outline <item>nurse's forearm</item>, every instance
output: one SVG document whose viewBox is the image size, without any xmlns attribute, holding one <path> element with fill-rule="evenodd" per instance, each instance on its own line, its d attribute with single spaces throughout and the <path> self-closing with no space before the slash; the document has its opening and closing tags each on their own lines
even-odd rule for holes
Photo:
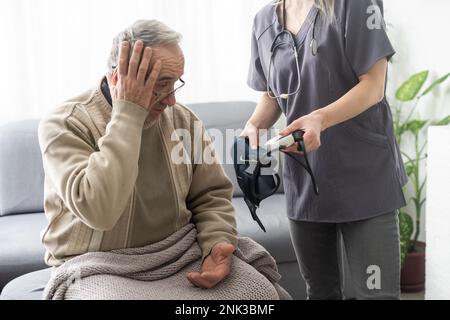
<svg viewBox="0 0 450 320">
<path fill-rule="evenodd" d="M 279 118 L 282 112 L 281 111 L 276 100 L 269 97 L 267 93 L 264 93 L 261 97 L 256 107 L 254 112 L 248 121 L 249 123 L 253 124 L 256 128 L 261 129 L 267 129 L 272 127 L 276 122 Z"/>
<path fill-rule="evenodd" d="M 362 113 L 382 100 L 384 96 L 384 88 L 387 63 L 386 59 L 382 59 L 375 64 L 367 73 L 360 77 L 360 82 L 346 94 L 338 100 L 323 108 L 316 110 L 311 114 L 319 115 L 322 120 L 322 130 L 323 130 L 353 118 Z"/>
</svg>

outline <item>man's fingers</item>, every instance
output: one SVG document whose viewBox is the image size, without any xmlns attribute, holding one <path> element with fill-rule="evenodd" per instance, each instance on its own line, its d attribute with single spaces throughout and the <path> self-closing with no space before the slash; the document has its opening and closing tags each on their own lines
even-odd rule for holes
<svg viewBox="0 0 450 320">
<path fill-rule="evenodd" d="M 187 276 L 187 278 L 193 285 L 197 286 L 197 284 L 195 280 L 194 281 L 193 273 L 187 273 L 186 278 Z"/>
<path fill-rule="evenodd" d="M 203 281 L 200 276 L 200 273 L 196 272 L 191 272 L 187 274 L 187 276 L 188 280 L 195 286 L 204 288 L 202 281 Z"/>
<path fill-rule="evenodd" d="M 141 58 L 143 47 L 144 45 L 142 40 L 139 40 L 135 43 L 129 65 L 128 75 L 134 78 L 138 77 L 137 76 L 137 72 Z"/>
<path fill-rule="evenodd" d="M 115 100 L 117 99 L 117 90 L 115 85 L 113 85 L 112 79 L 112 75 L 111 73 L 107 73 L 106 75 L 108 84 L 109 84 L 112 99 Z"/>
<path fill-rule="evenodd" d="M 145 86 L 147 91 L 149 92 L 153 92 L 153 89 L 156 82 L 159 76 L 159 74 L 161 70 L 162 64 L 161 60 L 157 60 L 159 61 L 156 61 L 148 78 L 146 81 Z"/>
<path fill-rule="evenodd" d="M 203 278 L 199 272 L 192 272 L 187 275 L 188 280 L 196 286 L 202 288 L 210 288 L 214 286 L 214 284 L 209 281 L 208 280 Z"/>
<path fill-rule="evenodd" d="M 144 42 L 141 40 L 137 40 L 133 47 L 133 53 L 129 59 L 131 47 L 131 45 L 127 42 L 121 44 L 119 64 L 119 75 L 117 83 L 117 98 L 126 100 L 135 103 L 148 111 L 152 96 L 154 94 L 153 89 L 161 71 L 161 62 L 159 61 L 153 66 L 148 79 L 146 79 L 150 69 L 150 65 L 152 57 L 152 51 L 149 47 L 144 51 Z"/>
<path fill-rule="evenodd" d="M 128 66 L 129 48 L 129 44 L 127 41 L 123 41 L 120 47 L 119 54 L 119 66 L 118 64 L 119 71 L 119 75 L 124 76 L 126 76 L 128 72 Z"/>
<path fill-rule="evenodd" d="M 139 83 L 145 84 L 145 81 L 149 66 L 152 55 L 152 50 L 149 46 L 144 49 L 144 53 L 142 59 L 142 60 L 139 66 L 137 75 L 137 79 Z"/>
<path fill-rule="evenodd" d="M 201 278 L 204 279 L 210 283 L 216 284 L 219 282 L 227 275 L 225 270 L 220 270 L 222 271 L 216 271 L 214 272 L 210 271 L 202 272 L 201 274 Z"/>
</svg>

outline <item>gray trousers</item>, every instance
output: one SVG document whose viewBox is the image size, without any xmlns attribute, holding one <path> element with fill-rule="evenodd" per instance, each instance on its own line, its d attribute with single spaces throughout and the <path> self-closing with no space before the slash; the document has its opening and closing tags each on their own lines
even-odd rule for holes
<svg viewBox="0 0 450 320">
<path fill-rule="evenodd" d="M 365 220 L 345 223 L 316 223 L 290 220 L 290 228 L 291 236 L 301 273 L 306 283 L 308 299 L 344 299 L 343 292 L 343 250 L 345 250 L 357 299 L 400 299 L 400 258 L 398 216 L 397 211 Z"/>
</svg>

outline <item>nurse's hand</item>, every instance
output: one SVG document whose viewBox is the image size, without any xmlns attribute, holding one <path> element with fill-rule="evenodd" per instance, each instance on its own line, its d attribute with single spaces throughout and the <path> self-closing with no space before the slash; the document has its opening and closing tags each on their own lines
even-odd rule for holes
<svg viewBox="0 0 450 320">
<path fill-rule="evenodd" d="M 241 137 L 248 137 L 249 139 L 250 147 L 253 149 L 257 149 L 259 143 L 258 138 L 259 140 L 259 131 L 257 127 L 250 122 L 247 122 L 246 126 L 245 127 L 240 136 Z"/>
<path fill-rule="evenodd" d="M 321 146 L 320 136 L 323 128 L 323 119 L 321 115 L 311 113 L 298 119 L 293 122 L 279 133 L 280 135 L 285 136 L 290 134 L 295 131 L 301 130 L 305 133 L 303 135 L 306 151 L 309 152 L 316 150 Z M 285 152 L 291 152 L 295 153 L 302 154 L 301 152 L 297 151 L 298 144 L 296 143 L 283 150 Z"/>
</svg>

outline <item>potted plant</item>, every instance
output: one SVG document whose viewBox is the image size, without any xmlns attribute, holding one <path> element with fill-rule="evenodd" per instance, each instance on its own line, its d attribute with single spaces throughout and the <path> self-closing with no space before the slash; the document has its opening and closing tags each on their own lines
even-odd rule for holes
<svg viewBox="0 0 450 320">
<path fill-rule="evenodd" d="M 427 141 L 426 134 L 428 127 L 432 125 L 448 125 L 450 121 L 450 115 L 440 120 L 420 118 L 417 114 L 420 100 L 447 80 L 449 73 L 431 83 L 425 90 L 421 91 L 429 76 L 429 71 L 423 71 L 413 75 L 398 88 L 395 95 L 396 103 L 392 105 L 394 124 L 394 132 L 400 147 L 409 181 L 405 189 L 410 185 L 413 193 L 409 196 L 407 190 L 404 190 L 408 203 L 414 203 L 409 213 L 405 207 L 400 210 L 399 217 L 401 260 L 402 271 L 401 276 L 401 287 L 403 292 L 416 292 L 424 290 L 425 280 L 425 243 L 418 241 L 422 214 L 426 198 L 425 192 L 426 176 L 421 170 L 427 157 L 426 152 Z M 412 139 L 412 147 L 408 147 L 403 138 L 407 136 Z"/>
</svg>

